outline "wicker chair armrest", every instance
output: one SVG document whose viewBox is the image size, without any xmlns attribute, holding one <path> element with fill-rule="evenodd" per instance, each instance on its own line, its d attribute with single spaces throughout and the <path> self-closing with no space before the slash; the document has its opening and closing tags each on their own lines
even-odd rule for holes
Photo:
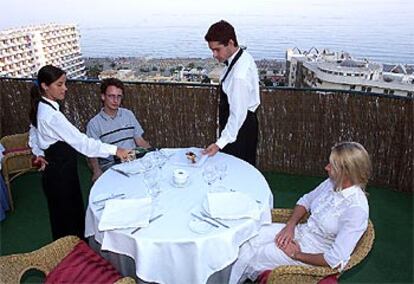
<svg viewBox="0 0 414 284">
<path fill-rule="evenodd" d="M 35 251 L 28 253 L 16 254 L 0 257 L 0 283 L 20 283 L 20 279 L 27 270 L 32 269 L 36 269 L 48 274 L 74 247 L 80 240 L 78 237 L 72 236 L 68 236 L 57 240 Z"/>
<path fill-rule="evenodd" d="M 274 209 L 271 209 L 272 218 L 272 222 L 275 223 L 286 223 L 289 219 L 293 212 L 293 209 L 283 208 L 278 208 Z M 309 215 L 307 214 L 299 221 L 302 223 L 307 221 Z"/>
<path fill-rule="evenodd" d="M 133 278 L 129 277 L 124 277 L 120 279 L 113 284 L 136 284 L 136 282 Z"/>
<path fill-rule="evenodd" d="M 24 132 L 26 133 L 22 133 L 11 135 L 5 136 L 0 139 L 0 142 L 6 149 L 20 147 L 27 147 L 28 140 L 29 134 L 28 132 Z"/>
</svg>

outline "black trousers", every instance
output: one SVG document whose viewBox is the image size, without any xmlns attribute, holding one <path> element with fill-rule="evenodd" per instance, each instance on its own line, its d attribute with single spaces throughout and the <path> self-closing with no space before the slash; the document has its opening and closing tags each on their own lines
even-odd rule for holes
<svg viewBox="0 0 414 284">
<path fill-rule="evenodd" d="M 258 122 L 257 118 L 256 113 L 248 111 L 247 117 L 239 131 L 235 142 L 226 145 L 222 150 L 222 152 L 233 155 L 249 163 L 254 166 L 256 165 L 256 152 L 258 140 Z"/>
<path fill-rule="evenodd" d="M 70 146 L 63 142 L 57 142 L 49 147 L 45 152 L 45 157 L 49 164 L 46 167 L 42 177 L 43 189 L 47 200 L 49 211 L 49 215 L 53 238 L 54 240 L 67 235 L 76 235 L 82 239 L 84 238 L 85 218 L 85 212 L 77 169 L 77 152 Z"/>
</svg>

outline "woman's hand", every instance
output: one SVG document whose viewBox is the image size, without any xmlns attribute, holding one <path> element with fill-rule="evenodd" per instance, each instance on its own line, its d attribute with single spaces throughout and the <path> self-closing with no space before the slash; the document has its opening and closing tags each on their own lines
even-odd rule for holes
<svg viewBox="0 0 414 284">
<path fill-rule="evenodd" d="M 38 167 L 38 171 L 44 171 L 46 166 L 48 165 L 48 163 L 44 157 L 42 156 L 38 156 L 32 161 L 34 162 L 32 162 L 34 166 Z"/>
<path fill-rule="evenodd" d="M 287 244 L 287 245 L 280 249 L 291 258 L 294 259 L 296 259 L 297 254 L 300 252 L 301 252 L 300 245 L 294 240 L 293 240 Z"/>
<path fill-rule="evenodd" d="M 132 150 L 122 148 L 118 147 L 116 152 L 116 156 L 123 162 L 125 161 L 129 161 L 130 157 L 132 153 Z"/>
<path fill-rule="evenodd" d="M 275 242 L 278 247 L 283 250 L 294 238 L 294 230 L 295 226 L 293 225 L 287 224 L 275 237 Z"/>
</svg>

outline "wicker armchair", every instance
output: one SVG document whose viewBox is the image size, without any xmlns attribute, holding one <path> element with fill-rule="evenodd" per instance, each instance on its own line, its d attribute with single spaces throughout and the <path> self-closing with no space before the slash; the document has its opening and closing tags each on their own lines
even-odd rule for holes
<svg viewBox="0 0 414 284">
<path fill-rule="evenodd" d="M 20 283 L 21 278 L 25 272 L 31 269 L 36 269 L 45 273 L 46 275 L 52 271 L 66 255 L 68 255 L 80 240 L 78 237 L 72 236 L 68 236 L 59 239 L 35 251 L 28 253 L 15 254 L 7 256 L 0 257 L 0 283 L 15 284 Z M 129 277 L 124 277 L 115 282 L 117 284 L 131 284 L 136 283 L 135 280 Z"/>
<path fill-rule="evenodd" d="M 6 153 L 3 158 L 2 163 L 2 171 L 4 178 L 4 180 L 8 190 L 9 202 L 11 210 L 14 210 L 14 206 L 13 201 L 11 190 L 11 182 L 17 177 L 35 168 L 32 164 L 32 156 L 31 150 L 28 146 L 28 132 L 25 133 L 5 136 L 0 139 L 0 143 L 5 147 Z"/>
<path fill-rule="evenodd" d="M 317 283 L 322 279 L 329 275 L 338 274 L 338 270 L 327 267 L 312 266 L 310 267 L 291 265 L 281 266 L 273 269 L 268 278 L 267 283 Z M 375 237 L 374 227 L 370 219 L 369 221 L 368 228 L 359 241 L 350 259 L 343 272 L 353 267 L 362 261 L 368 254 L 372 247 Z M 272 209 L 272 222 L 286 223 L 294 210 L 291 209 Z M 302 221 L 306 221 L 306 219 Z"/>
</svg>

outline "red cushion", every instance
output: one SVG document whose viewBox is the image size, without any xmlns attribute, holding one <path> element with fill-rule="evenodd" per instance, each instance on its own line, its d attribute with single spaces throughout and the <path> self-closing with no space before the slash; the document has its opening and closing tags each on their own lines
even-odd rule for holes
<svg viewBox="0 0 414 284">
<path fill-rule="evenodd" d="M 19 152 L 24 151 L 32 149 L 28 147 L 20 147 L 18 148 L 13 148 L 5 149 L 3 152 L 4 155 L 11 153 Z"/>
<path fill-rule="evenodd" d="M 324 278 L 317 283 L 319 284 L 337 284 L 338 282 L 337 274 L 332 274 L 334 275 L 330 275 Z"/>
<path fill-rule="evenodd" d="M 260 284 L 266 284 L 271 272 L 273 271 L 271 270 L 268 270 L 261 272 L 259 276 L 258 277 L 257 282 Z"/>
<path fill-rule="evenodd" d="M 44 283 L 114 283 L 122 277 L 114 268 L 110 263 L 100 256 L 90 248 L 88 246 L 84 241 L 80 241 L 74 248 L 47 276 Z"/>
</svg>

